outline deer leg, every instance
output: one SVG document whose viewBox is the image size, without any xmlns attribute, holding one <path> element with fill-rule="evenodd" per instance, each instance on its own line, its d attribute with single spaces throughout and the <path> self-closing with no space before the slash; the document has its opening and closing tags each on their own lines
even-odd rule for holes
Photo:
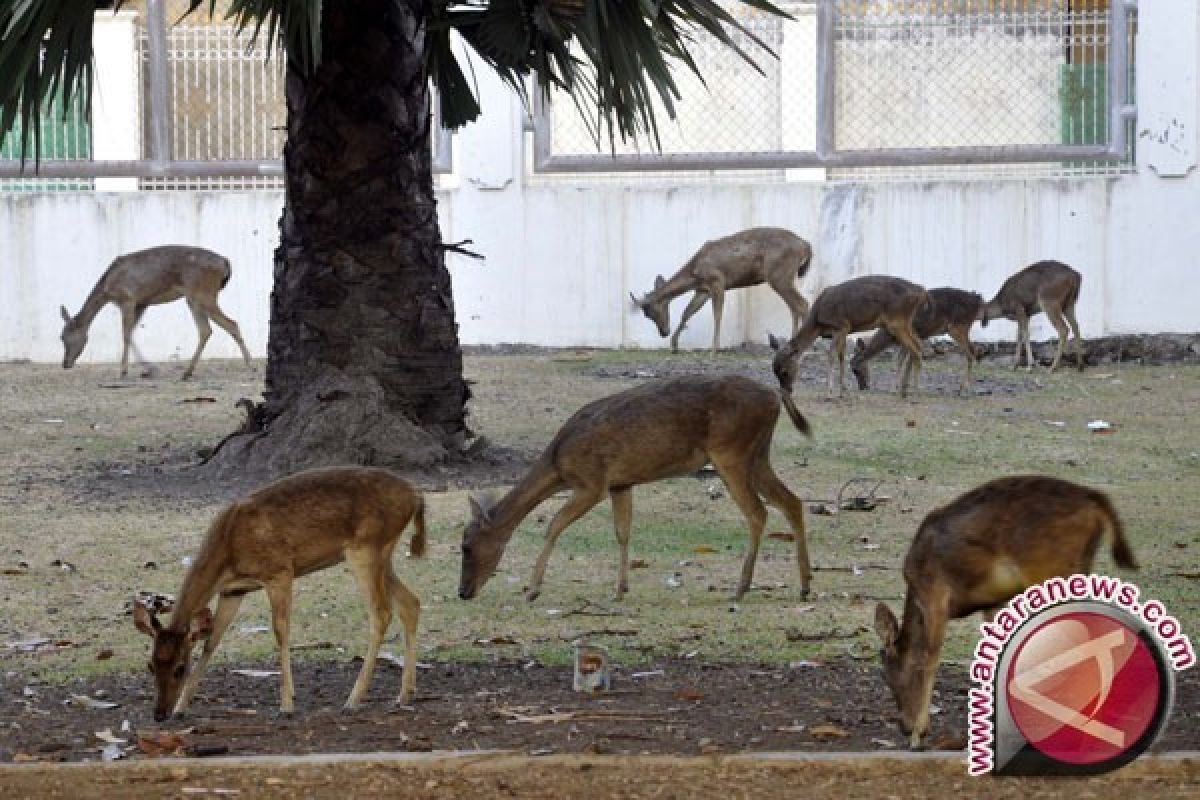
<svg viewBox="0 0 1200 800">
<path fill-rule="evenodd" d="M 1074 340 L 1077 363 L 1078 370 L 1082 371 L 1085 367 L 1082 345 L 1082 338 L 1079 325 L 1075 317 L 1074 310 L 1074 306 L 1063 307 L 1063 312 L 1074 333 Z"/>
<path fill-rule="evenodd" d="M 292 575 L 284 575 L 276 578 L 264 586 L 271 607 L 273 628 L 279 652 L 281 671 L 281 694 L 280 711 L 284 714 L 294 713 L 294 686 L 291 668 L 289 644 L 290 640 L 290 619 L 292 604 Z"/>
<path fill-rule="evenodd" d="M 897 378 L 901 397 L 906 397 L 909 385 L 915 390 L 919 381 L 919 375 L 922 364 L 921 345 L 921 340 L 916 337 L 910 326 L 898 325 L 894 328 L 889 328 L 889 333 L 897 340 L 907 353 L 908 357 L 902 372 L 898 372 Z"/>
<path fill-rule="evenodd" d="M 1018 328 L 1018 334 L 1016 356 L 1014 363 L 1014 370 L 1018 368 L 1020 361 L 1022 350 L 1022 343 L 1024 343 L 1026 358 L 1026 367 L 1027 371 L 1033 370 L 1033 356 L 1030 339 L 1030 334 L 1029 319 L 1022 309 L 1017 311 L 1016 320 Z"/>
<path fill-rule="evenodd" d="M 143 368 L 142 377 L 145 378 L 153 377 L 156 371 L 152 364 L 150 364 L 140 351 L 131 335 L 129 342 L 129 346 L 133 353 L 135 359 Z M 133 325 L 135 330 L 143 317 L 147 307 L 143 305 L 135 307 L 135 317 Z"/>
<path fill-rule="evenodd" d="M 845 355 L 847 339 L 847 334 L 842 332 L 838 332 L 833 335 L 832 350 L 836 350 L 836 355 L 838 366 L 838 397 L 844 396 Z"/>
<path fill-rule="evenodd" d="M 681 316 L 679 325 L 670 340 L 670 344 L 672 352 L 678 352 L 678 339 L 685 327 L 688 320 L 701 309 L 708 299 L 707 293 L 703 290 L 696 290 L 693 294 L 688 304 L 685 308 Z"/>
<path fill-rule="evenodd" d="M 526 592 L 527 601 L 532 602 L 539 594 L 545 571 L 550 555 L 559 536 L 566 528 L 594 506 L 603 495 L 603 487 L 580 487 L 575 489 L 572 495 L 551 521 L 543 548 L 536 561 L 529 587 Z"/>
<path fill-rule="evenodd" d="M 382 642 L 392 618 L 392 600 L 386 574 L 386 565 L 379 550 L 368 547 L 346 549 L 345 558 L 353 573 L 361 593 L 365 599 L 369 620 L 369 640 L 360 672 L 344 707 L 349 710 L 359 706 L 370 684 Z M 406 661 L 405 672 L 409 670 L 410 664 Z"/>
<path fill-rule="evenodd" d="M 972 344 L 969 338 L 969 327 L 963 326 L 951 326 L 948 331 L 949 334 L 962 351 L 965 361 L 965 369 L 964 378 L 960 388 L 960 394 L 966 395 L 970 389 L 973 367 L 976 360 Z"/>
<path fill-rule="evenodd" d="M 615 533 L 619 548 L 619 562 L 617 586 L 614 600 L 620 600 L 628 591 L 628 549 L 630 540 L 633 508 L 632 497 L 632 487 L 610 490 L 610 497 L 612 505 Z"/>
<path fill-rule="evenodd" d="M 1048 303 L 1043 306 L 1044 311 L 1057 333 L 1059 338 L 1055 355 L 1050 368 L 1051 373 L 1057 370 L 1066 346 L 1069 341 L 1069 331 L 1065 320 L 1060 310 L 1052 304 Z"/>
<path fill-rule="evenodd" d="M 396 702 L 400 705 L 406 705 L 411 702 L 415 691 L 415 682 L 417 666 L 416 637 L 420 612 L 420 601 L 395 575 L 391 567 L 390 553 L 386 561 L 388 566 L 387 575 L 389 587 L 404 629 L 405 643 L 405 659 L 401 691 Z"/>
<path fill-rule="evenodd" d="M 189 298 L 187 303 L 193 317 L 198 333 L 197 347 L 189 364 L 182 376 L 183 381 L 192 378 L 195 367 L 207 342 L 211 335 L 211 328 L 208 315 L 202 307 L 195 301 Z"/>
<path fill-rule="evenodd" d="M 749 470 L 750 465 L 743 460 L 732 462 L 721 459 L 713 455 L 713 464 L 745 518 L 749 534 L 749 539 L 739 582 L 733 599 L 738 602 L 750 588 L 767 514 L 766 509 L 757 493 L 751 485 Z"/>
<path fill-rule="evenodd" d="M 712 298 L 714 319 L 714 326 L 712 344 L 712 354 L 716 355 L 719 350 L 720 331 L 723 312 L 724 288 L 718 285 L 709 287 L 709 292 Z"/>
<path fill-rule="evenodd" d="M 806 531 L 802 501 L 784 484 L 774 471 L 764 452 L 756 465 L 755 474 L 755 487 L 766 498 L 767 502 L 779 509 L 787 518 L 795 539 L 795 555 L 801 583 L 801 599 L 809 597 L 812 574 L 806 539 Z"/>
<path fill-rule="evenodd" d="M 783 299 L 790 312 L 792 320 L 792 327 L 791 336 L 794 338 L 800 327 L 803 317 L 808 313 L 809 305 L 801 293 L 790 283 L 780 285 L 771 285 L 778 295 Z"/>
<path fill-rule="evenodd" d="M 128 370 L 128 357 L 132 339 L 132 334 L 140 317 L 135 306 L 122 303 L 119 307 L 122 318 L 122 333 L 123 343 L 121 360 L 120 375 L 122 379 L 126 378 Z"/>
<path fill-rule="evenodd" d="M 251 365 L 251 356 L 244 342 L 238 324 L 220 309 L 215 298 L 197 298 L 197 300 L 214 322 L 231 336 L 239 347 L 246 365 Z"/>
<path fill-rule="evenodd" d="M 177 715 L 185 711 L 194 697 L 203 674 L 207 667 L 224 634 L 235 617 L 245 593 L 220 594 L 210 634 L 205 641 L 200 656 L 191 671 L 182 689 L 173 711 Z"/>
</svg>

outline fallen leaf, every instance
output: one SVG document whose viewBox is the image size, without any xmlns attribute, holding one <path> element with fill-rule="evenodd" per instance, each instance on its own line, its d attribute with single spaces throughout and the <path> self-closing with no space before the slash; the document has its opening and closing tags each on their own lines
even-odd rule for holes
<svg viewBox="0 0 1200 800">
<path fill-rule="evenodd" d="M 106 710 L 119 707 L 119 703 L 109 701 L 99 700 L 86 695 L 76 694 L 71 694 L 69 701 L 71 704 L 91 709 Z"/>
<path fill-rule="evenodd" d="M 103 761 L 113 761 L 121 759 L 125 757 L 125 752 L 118 744 L 109 744 L 101 749 L 101 757 Z"/>
<path fill-rule="evenodd" d="M 648 567 L 648 562 L 643 559 L 634 559 L 629 562 L 629 569 L 639 569 Z"/>
<path fill-rule="evenodd" d="M 77 567 L 70 562 L 60 559 L 56 559 L 51 562 L 51 566 L 58 567 L 66 572 L 77 572 Z"/>
<path fill-rule="evenodd" d="M 696 546 L 693 550 L 694 553 L 699 554 L 715 554 L 719 552 L 718 550 L 710 546 L 704 545 L 699 545 L 701 546 Z"/>
<path fill-rule="evenodd" d="M 451 732 L 452 735 L 459 735 L 466 732 L 470 729 L 470 724 L 465 720 L 461 720 L 452 727 Z"/>
<path fill-rule="evenodd" d="M 255 678 L 264 678 L 277 676 L 281 675 L 280 671 L 272 670 L 248 669 L 234 669 L 232 672 L 239 675 Z"/>
<path fill-rule="evenodd" d="M 961 734 L 946 734 L 937 738 L 931 742 L 930 747 L 933 750 L 965 750 L 967 745 L 966 737 Z"/>
<path fill-rule="evenodd" d="M 872 738 L 871 741 L 872 743 L 884 748 L 894 748 L 898 745 L 890 740 L 879 738 Z"/>
<path fill-rule="evenodd" d="M 831 723 L 823 723 L 812 727 L 808 732 L 815 738 L 821 739 L 828 738 L 845 738 L 850 736 L 849 732 L 841 727 Z"/>
<path fill-rule="evenodd" d="M 29 569 L 29 565 L 26 561 L 21 561 L 16 564 L 17 565 L 5 567 L 0 572 L 6 575 L 23 575 L 28 573 Z"/>
<path fill-rule="evenodd" d="M 510 645 L 519 644 L 518 640 L 511 636 L 504 635 L 487 638 L 476 639 L 474 643 L 481 646 L 490 645 Z"/>
<path fill-rule="evenodd" d="M 694 688 L 687 687 L 677 690 L 673 696 L 677 699 L 695 702 L 704 699 L 706 693 Z"/>
<path fill-rule="evenodd" d="M 170 732 L 163 731 L 153 734 L 141 735 L 137 736 L 137 748 L 145 755 L 152 758 L 167 756 L 177 756 L 182 754 L 185 744 L 183 737 Z"/>
<path fill-rule="evenodd" d="M 110 729 L 106 729 L 94 732 L 94 736 L 98 739 L 108 744 L 116 744 L 118 745 L 127 743 L 128 740 L 119 738 L 114 735 Z"/>
<path fill-rule="evenodd" d="M 217 398 L 205 396 L 196 396 L 198 397 L 186 398 L 180 401 L 182 403 L 215 403 Z"/>
<path fill-rule="evenodd" d="M 790 733 L 800 733 L 806 731 L 806 726 L 802 724 L 794 724 L 792 725 L 777 727 L 775 732 Z"/>
<path fill-rule="evenodd" d="M 768 538 L 783 541 L 795 541 L 795 534 L 790 532 L 774 531 L 768 533 Z"/>
<path fill-rule="evenodd" d="M 104 648 L 97 652 L 96 656 L 96 660 L 106 660 L 112 658 L 115 652 L 110 648 Z"/>
<path fill-rule="evenodd" d="M 835 508 L 829 504 L 821 503 L 810 505 L 809 509 L 812 514 L 824 516 L 833 516 L 837 513 Z"/>
<path fill-rule="evenodd" d="M 39 761 L 39 758 L 35 755 L 22 752 L 16 752 L 12 758 L 13 763 L 30 763 Z"/>
</svg>

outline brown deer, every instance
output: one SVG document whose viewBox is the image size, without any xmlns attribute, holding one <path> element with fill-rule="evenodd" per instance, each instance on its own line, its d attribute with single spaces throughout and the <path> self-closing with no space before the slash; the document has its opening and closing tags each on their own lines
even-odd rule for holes
<svg viewBox="0 0 1200 800">
<path fill-rule="evenodd" d="M 1018 329 L 1014 370 L 1021 362 L 1021 348 L 1024 341 L 1027 369 L 1032 369 L 1034 362 L 1029 329 L 1029 319 L 1040 311 L 1044 312 L 1058 333 L 1058 347 L 1050 369 L 1056 371 L 1069 338 L 1068 322 L 1075 336 L 1075 351 L 1078 370 L 1084 369 L 1081 332 L 1074 311 L 1081 287 L 1082 278 L 1079 272 L 1058 261 L 1047 260 L 1037 262 L 1008 278 L 994 297 L 983 309 L 980 319 L 985 327 L 991 319 L 1002 318 L 1016 321 Z"/>
<path fill-rule="evenodd" d="M 979 317 L 985 301 L 979 294 L 954 288 L 945 287 L 928 290 L 930 302 L 921 306 L 913 320 L 913 328 L 917 337 L 922 340 L 947 333 L 959 347 L 965 358 L 965 374 L 959 390 L 962 395 L 969 391 L 973 366 L 977 359 L 969 336 L 970 328 Z M 858 340 L 855 354 L 851 361 L 851 369 L 861 391 L 869 388 L 870 375 L 868 367 L 870 360 L 898 340 L 885 328 L 880 328 L 865 346 Z M 907 367 L 907 352 L 902 350 L 897 365 L 898 374 Z"/>
<path fill-rule="evenodd" d="M 921 367 L 920 341 L 913 330 L 913 321 L 918 310 L 927 300 L 927 293 L 922 287 L 900 278 L 885 276 L 863 276 L 824 289 L 814 302 L 799 331 L 784 345 L 771 334 L 768 341 L 775 352 L 773 370 L 784 392 L 790 394 L 793 388 L 799 356 L 821 337 L 830 335 L 833 339 L 829 357 L 829 393 L 834 392 L 835 358 L 837 363 L 838 393 L 844 394 L 845 354 L 846 338 L 852 333 L 882 327 L 907 350 L 911 357 L 898 379 L 900 394 L 906 396 L 911 374 L 914 387 Z"/>
<path fill-rule="evenodd" d="M 929 708 L 947 622 L 980 611 L 994 611 L 1028 587 L 1055 577 L 1089 572 L 1101 540 L 1109 538 L 1116 565 L 1136 570 L 1137 564 L 1116 511 L 1105 493 L 1059 479 L 1042 476 L 1016 476 L 997 479 L 969 491 L 924 518 L 905 558 L 903 572 L 907 587 L 902 624 L 884 603 L 876 605 L 875 628 L 882 641 L 881 655 L 885 679 L 899 706 L 902 730 L 911 735 L 910 744 L 916 749 L 929 729 Z"/>
<path fill-rule="evenodd" d="M 334 467 L 306 471 L 277 481 L 233 503 L 218 514 L 186 575 L 169 621 L 164 625 L 143 605 L 134 606 L 136 628 L 155 639 L 149 668 L 155 678 L 157 693 L 154 715 L 157 721 L 187 709 L 210 659 L 247 593 L 261 588 L 267 592 L 281 664 L 281 712 L 294 711 L 294 692 L 289 651 L 293 580 L 341 562 L 347 561 L 367 602 L 371 634 L 362 666 L 345 708 L 357 708 L 369 686 L 382 640 L 391 621 L 393 605 L 404 626 L 405 658 L 399 703 L 409 702 L 415 689 L 416 639 L 420 601 L 394 574 L 391 557 L 405 527 L 413 520 L 415 531 L 410 543 L 410 555 L 423 556 L 426 544 L 423 498 L 408 482 L 387 470 L 359 467 Z M 205 645 L 194 668 L 190 667 L 192 648 L 201 639 Z M 208 607 L 215 594 L 218 598 L 215 616 Z"/>
<path fill-rule="evenodd" d="M 534 567 L 526 598 L 532 602 L 539 594 L 548 559 L 561 532 L 609 494 L 620 553 L 616 598 L 628 592 L 628 553 L 633 511 L 633 486 L 692 472 L 711 462 L 744 515 L 750 535 L 736 596 L 739 600 L 750 587 L 767 512 L 763 500 L 782 510 L 793 530 L 802 594 L 807 596 L 811 579 L 802 503 L 775 474 L 768 457 L 781 402 L 781 394 L 741 376 L 687 376 L 645 384 L 589 403 L 565 423 L 521 481 L 497 503 L 485 498 L 470 497 L 471 516 L 463 536 L 460 598 L 472 599 L 493 574 L 517 525 L 541 502 L 560 490 L 571 489 L 571 496 L 550 522 L 544 546 Z M 787 396 L 782 401 L 796 429 L 808 435 L 808 424 Z"/>
<path fill-rule="evenodd" d="M 148 306 L 162 304 L 185 298 L 197 327 L 198 339 L 196 350 L 182 377 L 189 380 L 211 333 L 210 318 L 231 335 L 240 348 L 246 364 L 250 365 L 251 357 L 236 322 L 222 312 L 217 303 L 217 295 L 230 279 L 231 269 L 229 260 L 209 250 L 186 246 L 162 246 L 118 256 L 95 285 L 78 314 L 72 317 L 65 307 L 59 307 L 65 324 L 61 336 L 64 346 L 63 368 L 72 368 L 87 344 L 89 329 L 97 313 L 108 303 L 113 303 L 121 311 L 123 340 L 120 375 L 123 379 L 127 374 L 129 350 L 132 346 L 138 362 L 146 363 L 132 341 L 132 333 Z"/>
<path fill-rule="evenodd" d="M 678 339 L 688 320 L 711 298 L 713 304 L 714 322 L 712 353 L 718 351 L 725 290 L 768 284 L 786 303 L 791 313 L 793 335 L 798 328 L 800 319 L 808 311 L 808 303 L 795 287 L 796 280 L 806 274 L 812 258 L 811 245 L 791 232 L 781 228 L 758 227 L 705 243 L 684 266 L 667 281 L 657 275 L 654 289 L 639 299 L 631 293 L 634 306 L 655 323 L 662 338 L 670 334 L 669 302 L 683 293 L 693 291 L 692 298 L 684 310 L 678 327 L 670 341 L 671 351 L 678 352 Z"/>
</svg>

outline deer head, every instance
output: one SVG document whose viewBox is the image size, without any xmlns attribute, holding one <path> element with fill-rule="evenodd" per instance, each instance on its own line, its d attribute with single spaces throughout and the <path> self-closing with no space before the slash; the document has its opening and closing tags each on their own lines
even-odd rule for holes
<svg viewBox="0 0 1200 800">
<path fill-rule="evenodd" d="M 468 496 L 470 516 L 462 541 L 462 563 L 459 593 L 461 599 L 472 599 L 495 572 L 508 540 L 508 533 L 497 526 L 493 511 L 494 502 L 488 496 Z"/>
<path fill-rule="evenodd" d="M 134 610 L 134 621 L 138 630 L 152 637 L 153 643 L 151 658 L 147 665 L 156 682 L 156 697 L 154 715 L 155 720 L 162 721 L 171 715 L 190 671 L 191 653 L 196 642 L 207 638 L 212 631 L 212 617 L 210 609 L 205 607 L 195 614 L 187 630 L 177 631 L 163 627 L 153 613 L 144 606 L 135 603 Z"/>
<path fill-rule="evenodd" d="M 68 369 L 73 367 L 86 345 L 88 338 L 87 326 L 78 324 L 64 307 L 60 305 L 60 312 L 64 322 L 64 326 L 61 336 L 64 346 L 63 368 Z"/>
<path fill-rule="evenodd" d="M 773 371 L 782 389 L 787 392 L 792 392 L 796 373 L 795 353 L 790 342 L 785 342 L 777 338 L 772 334 L 768 334 L 768 342 L 771 348 L 775 353 L 772 364 Z"/>
<path fill-rule="evenodd" d="M 639 299 L 631 293 L 630 295 L 636 310 L 641 310 L 643 314 L 655 324 L 661 336 L 666 337 L 670 335 L 670 321 L 668 300 L 659 298 L 657 293 L 665 286 L 665 279 L 660 275 L 656 277 L 654 289 Z"/>
<path fill-rule="evenodd" d="M 896 700 L 900 713 L 900 724 L 903 732 L 918 741 L 925 731 L 914 731 L 915 720 L 920 709 L 925 677 L 925 665 L 917 647 L 900 646 L 900 626 L 895 616 L 885 604 L 878 603 L 875 612 L 875 629 L 882 643 L 880 652 L 885 682 Z"/>
</svg>

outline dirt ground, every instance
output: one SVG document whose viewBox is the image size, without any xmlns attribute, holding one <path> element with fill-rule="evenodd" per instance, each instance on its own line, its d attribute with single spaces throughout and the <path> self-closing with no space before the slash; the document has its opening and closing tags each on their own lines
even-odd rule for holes
<svg viewBox="0 0 1200 800">
<path fill-rule="evenodd" d="M 999 800 L 1037 798 L 1105 800 L 1194 798 L 1200 789 L 1200 762 L 1194 759 L 1142 760 L 1116 773 L 1082 780 L 968 778 L 958 759 L 751 759 L 720 757 L 667 758 L 595 756 L 547 756 L 534 758 L 494 754 L 470 754 L 412 761 L 380 756 L 312 762 L 192 763 L 147 761 L 109 766 L 102 770 L 40 766 L 0 767 L 0 783 L 7 798 L 67 798 L 71 800 L 110 800 L 115 797 L 159 798 L 216 797 L 307 798 L 384 797 L 454 798 L 481 797 L 561 798 L 565 797 L 682 798 L 689 800 L 731 800 L 775 797 L 836 798 L 840 800 L 892 800 L 896 798 L 985 798 Z"/>
<path fill-rule="evenodd" d="M 874 663 L 850 659 L 782 665 L 710 664 L 680 659 L 615 669 L 613 691 L 593 696 L 572 691 L 572 668 L 546 666 L 536 662 L 484 664 L 421 663 L 415 702 L 406 709 L 392 703 L 399 686 L 399 668 L 381 664 L 366 706 L 350 713 L 341 709 L 360 664 L 347 660 L 340 662 L 299 661 L 296 671 L 297 713 L 289 718 L 278 713 L 278 678 L 274 662 L 212 669 L 188 715 L 161 725 L 151 720 L 152 687 L 147 675 L 120 673 L 27 691 L 17 680 L 3 679 L 0 712 L 9 729 L 0 741 L 0 762 L 99 760 L 108 746 L 110 756 L 145 757 L 165 733 L 175 734 L 167 749 L 191 757 L 360 752 L 502 749 L 537 755 L 572 753 L 635 755 L 856 751 L 880 753 L 906 750 L 907 742 L 895 722 L 893 708 Z M 953 751 L 964 747 L 967 685 L 965 669 L 944 666 L 937 687 L 933 748 Z M 1181 673 L 1172 720 L 1156 751 L 1200 750 L 1200 671 Z M 118 703 L 114 708 L 83 708 L 77 695 Z M 107 735 L 126 740 L 113 750 Z"/>
<path fill-rule="evenodd" d="M 691 354 L 518 351 L 469 355 L 467 373 L 476 382 L 471 425 L 493 441 L 484 458 L 414 477 L 428 493 L 432 554 L 397 568 L 423 600 L 417 700 L 411 708 L 393 708 L 399 670 L 382 664 L 364 710 L 342 713 L 364 639 L 362 606 L 343 570 L 327 570 L 298 585 L 294 630 L 298 714 L 288 719 L 276 715 L 278 681 L 274 656 L 262 597 L 252 596 L 222 647 L 189 716 L 160 726 L 151 720 L 152 687 L 144 668 L 148 642 L 130 626 L 126 603 L 135 590 L 173 593 L 214 511 L 246 488 L 235 481 L 207 482 L 195 467 L 202 453 L 238 424 L 235 400 L 261 392 L 260 375 L 233 363 L 205 362 L 195 382 L 179 384 L 177 364 L 152 381 L 116 382 L 110 364 L 65 371 L 49 365 L 0 365 L 0 604 L 0 762 L 30 763 L 29 772 L 0 771 L 3 795 L 113 796 L 111 783 L 37 772 L 37 762 L 75 762 L 119 755 L 123 763 L 147 761 L 156 748 L 205 764 L 211 756 L 502 749 L 538 758 L 530 767 L 465 776 L 451 770 L 420 778 L 427 797 L 476 789 L 548 797 L 538 765 L 565 754 L 617 758 L 642 754 L 692 756 L 682 789 L 675 768 L 577 768 L 579 789 L 603 785 L 603 794 L 707 797 L 708 787 L 727 786 L 721 796 L 750 796 L 779 780 L 828 787 L 852 774 L 877 797 L 928 794 L 929 774 L 909 770 L 909 786 L 858 768 L 736 767 L 718 756 L 776 751 L 889 753 L 905 749 L 877 666 L 869 613 L 878 599 L 898 607 L 904 591 L 898 565 L 921 515 L 968 486 L 1002 472 L 1037 471 L 1078 479 L 1114 493 L 1144 567 L 1136 578 L 1196 635 L 1200 497 L 1190 487 L 1200 469 L 1200 433 L 1179 423 L 1179 410 L 1200 402 L 1200 368 L 1108 365 L 1078 373 L 1015 372 L 986 360 L 968 398 L 955 397 L 962 362 L 954 355 L 930 361 L 914 401 L 895 398 L 890 362 L 873 365 L 873 391 L 827 400 L 823 354 L 804 359 L 798 401 L 818 434 L 810 442 L 781 421 L 771 456 L 782 477 L 812 506 L 830 503 L 853 479 L 877 487 L 882 502 L 873 513 L 807 517 L 816 573 L 814 598 L 798 603 L 790 543 L 765 542 L 752 591 L 740 605 L 728 602 L 745 539 L 740 516 L 711 475 L 689 476 L 638 489 L 630 597 L 618 605 L 609 601 L 614 573 L 611 517 L 603 507 L 578 522 L 558 546 L 540 602 L 526 605 L 520 590 L 557 497 L 520 526 L 499 573 L 475 602 L 453 597 L 466 489 L 510 486 L 563 420 L 584 402 L 645 380 L 687 372 L 737 372 L 772 382 L 764 353 Z M 239 788 L 256 795 L 327 796 L 351 785 L 390 791 L 413 777 L 395 765 L 370 774 L 185 767 L 179 775 L 121 773 L 177 797 L 181 785 Z M 962 747 L 966 663 L 977 620 L 953 626 L 938 684 L 935 745 Z M 610 647 L 616 671 L 613 692 L 593 698 L 571 692 L 570 644 L 581 636 Z M 1181 673 L 1175 711 L 1159 750 L 1200 750 L 1200 670 Z M 1163 773 L 1126 770 L 1111 785 L 1158 796 Z M 1171 787 L 1196 783 L 1195 764 L 1173 767 Z M 956 797 L 966 772 L 956 763 L 942 786 Z M 1092 435 L 1086 423 L 1101 416 L 1115 426 L 1111 435 Z M 1117 796 L 1104 783 L 1087 783 L 1094 797 Z"/>
</svg>

